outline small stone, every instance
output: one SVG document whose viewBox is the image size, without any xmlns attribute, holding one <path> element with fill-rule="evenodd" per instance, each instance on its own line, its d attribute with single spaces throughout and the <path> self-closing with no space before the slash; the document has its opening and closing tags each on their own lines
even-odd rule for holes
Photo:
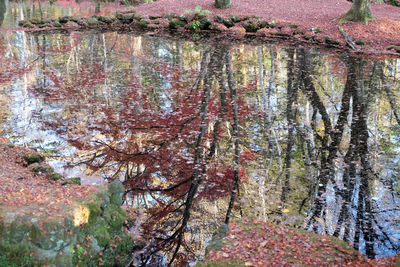
<svg viewBox="0 0 400 267">
<path fill-rule="evenodd" d="M 325 42 L 327 45 L 334 46 L 339 46 L 341 45 L 339 41 L 334 40 L 328 36 L 325 37 Z"/>
<path fill-rule="evenodd" d="M 59 22 L 64 24 L 68 22 L 69 22 L 71 17 L 69 16 L 66 16 L 59 18 Z"/>
<path fill-rule="evenodd" d="M 224 20 L 222 16 L 218 15 L 217 14 L 214 18 L 215 21 L 219 23 L 223 23 Z"/>
<path fill-rule="evenodd" d="M 246 32 L 258 32 L 256 31 L 260 28 L 260 24 L 259 21 L 253 20 L 249 20 L 249 21 L 243 24 L 243 26 L 246 30 Z"/>
<path fill-rule="evenodd" d="M 355 44 L 362 46 L 365 46 L 367 43 L 365 41 L 358 39 L 355 41 Z"/>
<path fill-rule="evenodd" d="M 224 19 L 223 22 L 224 25 L 228 28 L 235 26 L 235 23 L 230 19 Z"/>
<path fill-rule="evenodd" d="M 87 22 L 89 26 L 98 26 L 99 24 L 99 20 L 97 18 L 93 17 L 92 17 L 88 19 Z"/>
<path fill-rule="evenodd" d="M 71 184 L 81 185 L 81 178 L 79 177 L 75 177 L 77 178 L 72 178 L 64 180 L 62 183 L 62 185 L 73 185 Z"/>
<path fill-rule="evenodd" d="M 267 21 L 262 21 L 260 24 L 260 28 L 275 28 L 276 26 L 276 22 L 274 21 L 269 22 Z"/>
<path fill-rule="evenodd" d="M 169 24 L 169 28 L 174 29 L 178 29 L 183 27 L 187 24 L 186 23 L 178 19 L 172 19 Z"/>
<path fill-rule="evenodd" d="M 210 28 L 210 27 L 212 23 L 211 19 L 207 18 L 203 18 L 200 22 L 200 29 L 205 30 L 211 29 Z"/>
</svg>

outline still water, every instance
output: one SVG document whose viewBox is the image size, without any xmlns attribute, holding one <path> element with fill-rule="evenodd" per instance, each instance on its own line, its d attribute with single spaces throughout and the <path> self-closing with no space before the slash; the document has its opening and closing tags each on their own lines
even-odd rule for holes
<svg viewBox="0 0 400 267">
<path fill-rule="evenodd" d="M 399 59 L 376 60 L 322 52 L 315 49 L 289 48 L 272 45 L 232 44 L 229 40 L 194 42 L 185 40 L 117 33 L 73 32 L 62 34 L 30 34 L 19 31 L 2 31 L 0 37 L 0 136 L 49 154 L 50 164 L 66 176 L 82 176 L 86 183 L 97 183 L 118 178 L 124 181 L 128 198 L 138 217 L 137 234 L 152 238 L 152 252 L 160 244 L 170 251 L 180 243 L 179 260 L 193 261 L 201 256 L 211 233 L 227 219 L 253 218 L 269 220 L 336 236 L 347 241 L 370 257 L 394 255 L 399 252 L 400 242 L 399 172 L 400 166 L 400 63 Z"/>
</svg>

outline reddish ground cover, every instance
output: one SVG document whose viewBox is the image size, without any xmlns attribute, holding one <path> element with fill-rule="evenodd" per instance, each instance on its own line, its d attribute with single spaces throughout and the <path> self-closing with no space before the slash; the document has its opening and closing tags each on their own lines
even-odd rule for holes
<svg viewBox="0 0 400 267">
<path fill-rule="evenodd" d="M 303 232 L 286 226 L 276 225 L 272 223 L 253 220 L 245 220 L 240 223 L 233 223 L 229 224 L 229 230 L 226 237 L 222 241 L 222 249 L 218 251 L 211 251 L 206 258 L 205 263 L 215 262 L 217 265 L 206 265 L 207 266 L 230 266 L 229 261 L 236 260 L 235 266 L 342 266 L 387 267 L 396 266 L 397 257 L 393 257 L 374 259 L 367 259 L 344 242 L 329 236 Z M 218 265 L 225 262 L 227 265 Z"/>
<path fill-rule="evenodd" d="M 247 15 L 252 16 L 258 16 L 266 20 L 274 20 L 278 22 L 298 24 L 301 29 L 308 29 L 312 27 L 317 27 L 322 29 L 321 37 L 327 35 L 344 43 L 344 38 L 338 30 L 339 22 L 340 17 L 346 13 L 353 4 L 345 0 L 232 0 L 232 6 L 224 10 L 214 8 L 214 0 L 195 0 L 191 1 L 183 0 L 158 0 L 158 1 L 140 6 L 135 8 L 138 13 L 144 15 L 158 15 L 171 13 L 182 14 L 189 9 L 193 11 L 196 5 L 200 5 L 204 9 L 211 11 L 211 16 L 219 15 L 226 16 L 232 15 L 243 16 Z M 384 4 L 372 4 L 372 9 L 373 15 L 378 19 L 371 21 L 366 25 L 361 23 L 345 22 L 341 26 L 349 35 L 353 40 L 361 39 L 369 44 L 367 50 L 380 49 L 385 49 L 391 45 L 400 44 L 400 8 Z"/>
<path fill-rule="evenodd" d="M 50 216 L 56 214 L 61 205 L 70 205 L 73 198 L 86 199 L 94 192 L 95 187 L 91 186 L 87 186 L 71 185 L 63 186 L 60 181 L 51 181 L 46 173 L 36 173 L 32 170 L 35 164 L 27 165 L 24 159 L 24 155 L 31 155 L 36 153 L 29 149 L 17 146 L 10 145 L 6 138 L 0 138 L 0 158 L 1 162 L 0 167 L 0 205 L 11 207 L 24 207 L 28 205 L 36 205 L 40 207 L 41 211 Z"/>
</svg>

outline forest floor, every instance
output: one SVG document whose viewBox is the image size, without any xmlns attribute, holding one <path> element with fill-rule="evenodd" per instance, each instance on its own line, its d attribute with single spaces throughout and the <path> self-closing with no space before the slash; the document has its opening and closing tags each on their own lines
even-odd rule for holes
<svg viewBox="0 0 400 267">
<path fill-rule="evenodd" d="M 55 173 L 52 168 L 43 162 L 44 158 L 38 153 L 30 149 L 11 144 L 6 138 L 0 138 L 0 157 L 1 161 L 0 168 L 0 207 L 11 209 L 19 209 L 34 206 L 41 207 L 34 212 L 42 213 L 46 216 L 58 216 L 61 207 L 70 205 L 72 199 L 87 199 L 97 189 L 93 186 L 83 186 L 75 184 L 62 185 L 66 181 L 60 175 Z"/>
<path fill-rule="evenodd" d="M 370 52 L 386 50 L 391 46 L 400 46 L 400 7 L 397 7 L 385 4 L 372 4 L 372 12 L 375 18 L 366 25 L 359 22 L 352 22 L 348 21 L 340 24 L 340 19 L 350 8 L 352 3 L 346 0 L 236 0 L 232 0 L 232 4 L 230 8 L 222 10 L 214 7 L 214 0 L 159 0 L 154 2 L 135 7 L 135 10 L 141 15 L 162 15 L 171 13 L 184 14 L 186 10 L 193 10 L 197 5 L 201 6 L 203 10 L 210 10 L 210 16 L 220 15 L 226 17 L 230 15 L 241 16 L 256 16 L 263 20 L 274 21 L 282 23 L 298 25 L 300 30 L 308 30 L 312 28 L 318 28 L 322 30 L 319 36 L 329 36 L 335 40 L 339 40 L 345 45 L 345 40 L 338 29 L 339 25 L 350 37 L 353 41 L 357 40 L 361 40 L 367 43 L 367 46 L 362 49 Z"/>
<path fill-rule="evenodd" d="M 355 267 L 359 266 L 382 267 L 387 267 L 396 266 L 396 259 L 400 265 L 400 256 L 374 259 L 367 259 L 358 252 L 352 248 L 346 243 L 333 237 L 325 235 L 320 235 L 281 225 L 276 225 L 272 223 L 253 220 L 243 220 L 245 221 L 228 224 L 229 230 L 224 238 L 219 240 L 214 238 L 209 252 L 204 261 L 198 263 L 195 267 L 230 266 L 350 266 Z"/>
</svg>

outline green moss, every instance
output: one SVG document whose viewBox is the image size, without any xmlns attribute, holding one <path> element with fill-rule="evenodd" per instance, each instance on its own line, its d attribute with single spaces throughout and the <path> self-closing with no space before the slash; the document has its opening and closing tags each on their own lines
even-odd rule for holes
<svg viewBox="0 0 400 267">
<path fill-rule="evenodd" d="M 65 226 L 62 222 L 58 221 L 45 221 L 33 226 L 29 234 L 32 243 L 38 247 L 45 250 L 49 250 L 58 251 L 68 245 L 72 242 L 74 237 L 67 232 L 69 231 L 65 231 Z"/>
<path fill-rule="evenodd" d="M 102 259 L 105 266 L 125 266 L 131 259 L 131 254 L 135 247 L 135 242 L 127 235 L 120 236 L 115 236 L 111 242 L 111 246 L 106 249 L 103 255 Z"/>
<path fill-rule="evenodd" d="M 260 28 L 275 28 L 276 26 L 276 22 L 272 21 L 271 22 L 265 21 L 264 21 L 260 23 Z"/>
<path fill-rule="evenodd" d="M 95 26 L 99 25 L 99 23 L 98 19 L 94 17 L 91 17 L 87 19 L 87 22 L 89 26 Z"/>
<path fill-rule="evenodd" d="M 49 175 L 49 179 L 54 180 L 52 181 L 57 181 L 63 178 L 60 174 L 56 173 L 53 173 Z"/>
<path fill-rule="evenodd" d="M 341 45 L 339 41 L 335 40 L 334 40 L 328 36 L 325 37 L 325 42 L 327 45 L 334 46 L 339 46 Z"/>
<path fill-rule="evenodd" d="M 306 40 L 310 40 L 314 37 L 311 35 L 305 35 L 302 37 Z"/>
<path fill-rule="evenodd" d="M 57 21 L 53 23 L 53 26 L 56 27 L 62 27 L 62 24 Z"/>
<path fill-rule="evenodd" d="M 200 22 L 200 29 L 205 30 L 211 29 L 210 28 L 211 24 L 212 26 L 212 21 L 208 18 L 203 18 Z"/>
<path fill-rule="evenodd" d="M 26 23 L 22 26 L 25 28 L 34 28 L 34 26 L 33 25 L 29 23 Z"/>
<path fill-rule="evenodd" d="M 169 24 L 169 28 L 174 29 L 178 29 L 183 27 L 187 24 L 185 22 L 175 18 L 171 20 Z"/>
<path fill-rule="evenodd" d="M 35 255 L 31 256 L 30 255 L 32 251 L 27 245 L 23 243 L 15 244 L 8 244 L 2 241 L 0 244 L 0 249 L 1 253 L 0 258 L 0 266 L 9 267 L 32 266 L 44 266 L 45 264 L 43 260 L 37 258 Z"/>
<path fill-rule="evenodd" d="M 121 231 L 121 229 L 126 219 L 127 218 L 126 213 L 121 207 L 113 204 L 110 204 L 104 211 L 104 212 L 103 216 L 106 221 L 112 230 L 115 232 Z"/>
<path fill-rule="evenodd" d="M 224 19 L 223 22 L 224 25 L 228 28 L 235 26 L 235 23 L 230 19 Z"/>
<path fill-rule="evenodd" d="M 61 185 L 73 185 L 71 184 L 81 185 L 81 178 L 79 177 L 74 178 L 67 179 L 61 183 L 63 184 Z"/>
<path fill-rule="evenodd" d="M 218 15 L 217 14 L 214 18 L 215 21 L 219 23 L 223 23 L 224 19 L 222 16 Z"/>
<path fill-rule="evenodd" d="M 98 20 L 106 24 L 111 24 L 113 21 L 114 20 L 109 17 L 104 16 L 100 16 L 99 15 Z"/>
<path fill-rule="evenodd" d="M 293 35 L 301 35 L 304 33 L 300 30 L 297 30 L 293 32 Z"/>
<path fill-rule="evenodd" d="M 44 157 L 38 154 L 29 154 L 24 156 L 23 157 L 23 158 L 28 165 L 35 163 L 39 163 L 44 161 Z"/>
<path fill-rule="evenodd" d="M 97 219 L 102 213 L 101 207 L 98 203 L 90 202 L 88 204 L 87 202 L 87 207 L 88 207 L 90 212 L 89 217 L 88 223 L 90 224 L 95 223 L 95 222 Z"/>
<path fill-rule="evenodd" d="M 36 18 L 33 18 L 29 20 L 30 22 L 30 23 L 34 24 L 38 24 L 42 23 L 40 19 Z"/>
<path fill-rule="evenodd" d="M 54 172 L 53 168 L 45 166 L 39 165 L 40 166 L 36 166 L 31 170 L 36 173 L 40 173 L 49 174 Z"/>
<path fill-rule="evenodd" d="M 241 21 L 242 21 L 241 17 L 234 15 L 230 15 L 230 19 L 235 23 L 237 23 Z"/>
<path fill-rule="evenodd" d="M 150 23 L 150 21 L 146 19 L 142 19 L 139 23 L 140 26 L 144 28 L 148 28 L 147 27 Z"/>
<path fill-rule="evenodd" d="M 247 21 L 247 22 L 243 24 L 243 26 L 246 30 L 246 32 L 257 32 L 258 29 L 260 29 L 260 22 L 255 20 L 251 20 Z"/>
<path fill-rule="evenodd" d="M 98 218 L 98 219 L 94 225 L 93 226 L 90 232 L 91 232 L 98 242 L 99 246 L 104 247 L 105 247 L 110 243 L 111 239 L 109 232 L 109 226 L 106 221 L 102 218 Z"/>
<path fill-rule="evenodd" d="M 290 24 L 289 27 L 293 29 L 297 29 L 299 26 L 295 24 Z"/>
<path fill-rule="evenodd" d="M 158 15 L 149 15 L 149 19 L 153 20 L 158 19 L 163 17 L 159 15 Z"/>
<path fill-rule="evenodd" d="M 114 181 L 108 185 L 108 190 L 110 194 L 110 203 L 114 204 L 118 206 L 121 206 L 123 202 L 123 199 L 122 199 L 124 192 L 125 194 L 125 189 L 121 182 L 118 180 L 116 180 Z"/>
<path fill-rule="evenodd" d="M 355 44 L 359 45 L 364 46 L 367 44 L 365 41 L 358 39 L 355 41 Z"/>
</svg>

